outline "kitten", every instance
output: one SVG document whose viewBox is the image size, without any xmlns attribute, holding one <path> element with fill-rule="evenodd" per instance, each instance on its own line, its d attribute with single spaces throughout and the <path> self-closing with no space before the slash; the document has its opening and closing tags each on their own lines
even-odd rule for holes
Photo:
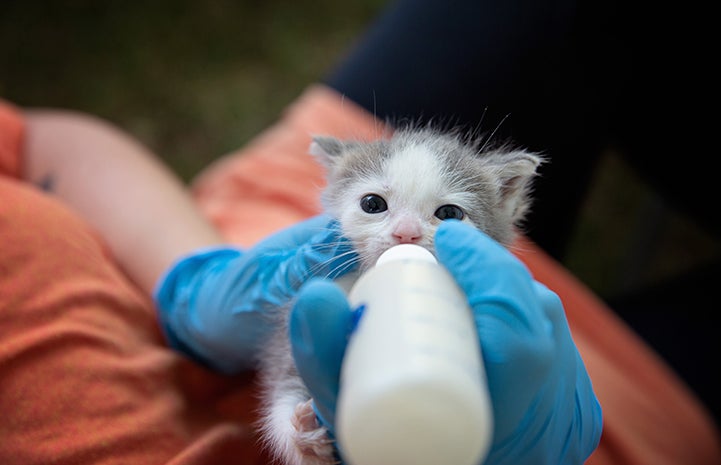
<svg viewBox="0 0 721 465">
<path fill-rule="evenodd" d="M 414 243 L 433 251 L 433 235 L 441 221 L 452 218 L 469 223 L 505 245 L 510 245 L 528 207 L 531 181 L 542 159 L 537 155 L 505 146 L 486 148 L 482 140 L 465 139 L 458 135 L 427 128 L 409 128 L 397 130 L 389 139 L 370 142 L 342 141 L 327 137 L 315 137 L 309 151 L 327 167 L 328 184 L 322 195 L 325 211 L 339 221 L 343 235 L 349 239 L 358 253 L 361 270 L 370 267 L 386 249 L 400 243 Z M 336 462 L 333 446 L 324 429 L 317 424 L 308 392 L 296 372 L 290 350 L 286 324 L 264 355 L 261 369 L 264 411 L 263 435 L 270 448 L 285 465 L 328 465 Z M 287 308 L 281 317 L 285 323 Z"/>
</svg>

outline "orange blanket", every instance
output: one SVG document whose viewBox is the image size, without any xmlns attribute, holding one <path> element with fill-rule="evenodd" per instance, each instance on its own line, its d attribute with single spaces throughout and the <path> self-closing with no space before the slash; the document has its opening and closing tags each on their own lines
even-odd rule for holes
<svg viewBox="0 0 721 465">
<path fill-rule="evenodd" d="M 119 272 L 100 239 L 83 221 L 58 202 L 16 179 L 21 171 L 22 120 L 12 107 L 0 105 L 0 320 L 0 464 L 169 464 L 270 463 L 258 446 L 254 426 L 256 402 L 252 377 L 220 377 L 176 355 L 163 345 L 150 301 Z M 721 460 L 718 433 L 694 397 L 659 358 L 578 281 L 534 245 L 524 240 L 516 250 L 537 278 L 559 294 L 563 300 L 575 340 L 584 359 L 604 411 L 604 431 L 600 446 L 588 464 L 719 464 Z M 193 186 L 200 207 L 231 241 L 248 246 L 273 231 L 319 212 L 318 192 L 323 183 L 323 171 L 306 152 L 312 134 L 370 138 L 377 137 L 384 129 L 369 115 L 324 87 L 310 88 L 277 123 L 242 150 L 207 168 Z"/>
</svg>

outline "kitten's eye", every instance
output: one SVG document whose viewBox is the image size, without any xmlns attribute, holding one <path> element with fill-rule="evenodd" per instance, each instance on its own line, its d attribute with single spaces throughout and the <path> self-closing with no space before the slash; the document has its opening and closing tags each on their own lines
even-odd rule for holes
<svg viewBox="0 0 721 465">
<path fill-rule="evenodd" d="M 388 207 L 386 202 L 383 198 L 376 194 L 369 194 L 361 198 L 360 205 L 364 212 L 372 214 L 379 213 L 386 211 Z"/>
<path fill-rule="evenodd" d="M 453 219 L 462 220 L 465 216 L 462 209 L 456 205 L 449 204 L 439 207 L 435 212 L 435 216 L 442 220 Z"/>
</svg>

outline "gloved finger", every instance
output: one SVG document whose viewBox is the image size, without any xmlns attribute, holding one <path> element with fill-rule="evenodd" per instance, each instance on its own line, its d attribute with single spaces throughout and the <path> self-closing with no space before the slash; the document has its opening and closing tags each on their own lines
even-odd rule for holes
<svg viewBox="0 0 721 465">
<path fill-rule="evenodd" d="M 542 323 L 545 317 L 540 310 L 531 275 L 523 263 L 510 253 L 506 248 L 482 232 L 462 222 L 449 220 L 440 224 L 435 237 L 435 249 L 439 260 L 450 272 L 468 297 L 470 306 L 475 308 L 483 304 L 488 314 L 500 318 L 499 324 L 504 322 L 513 326 L 514 330 L 534 332 Z"/>
<path fill-rule="evenodd" d="M 338 393 L 341 365 L 350 333 L 353 326 L 353 314 L 343 291 L 332 282 L 323 280 L 312 280 L 300 290 L 291 312 L 289 323 L 289 334 L 292 352 L 297 369 L 314 400 L 316 411 L 321 422 L 333 433 L 336 403 Z"/>
<path fill-rule="evenodd" d="M 573 341 L 569 324 L 565 313 L 563 304 L 560 298 L 557 294 L 541 283 L 534 281 L 535 292 L 542 307 L 547 319 L 552 337 L 555 342 L 554 347 L 555 353 L 552 358 L 556 359 L 564 353 L 579 353 Z"/>
<path fill-rule="evenodd" d="M 565 322 L 565 314 L 560 297 L 546 286 L 540 282 L 534 281 L 533 283 L 535 292 L 547 318 L 555 325 Z"/>
<path fill-rule="evenodd" d="M 553 362 L 555 344 L 552 325 L 546 315 L 537 295 L 533 279 L 524 265 L 502 246 L 483 233 L 465 224 L 455 221 L 446 221 L 439 226 L 435 239 L 436 253 L 440 262 L 446 267 L 466 294 L 474 314 L 494 407 L 503 406 L 503 412 L 496 412 L 496 437 L 506 437 L 521 420 L 532 403 L 538 387 L 546 378 Z M 507 386 L 514 386 L 512 393 Z"/>
<path fill-rule="evenodd" d="M 555 363 L 556 368 L 562 369 L 570 379 L 576 379 L 572 386 L 576 389 L 573 394 L 576 404 L 586 407 L 577 410 L 577 420 L 579 425 L 578 432 L 581 438 L 578 444 L 584 445 L 589 448 L 580 453 L 584 456 L 588 456 L 596 447 L 600 439 L 602 427 L 602 410 L 599 402 L 593 390 L 592 384 L 583 360 L 573 340 L 571 332 L 560 297 L 541 283 L 534 282 L 536 292 L 546 314 L 552 325 L 556 342 L 554 358 L 558 361 L 563 360 L 569 360 L 565 363 Z M 560 379 L 561 375 L 557 374 L 556 379 Z"/>
</svg>

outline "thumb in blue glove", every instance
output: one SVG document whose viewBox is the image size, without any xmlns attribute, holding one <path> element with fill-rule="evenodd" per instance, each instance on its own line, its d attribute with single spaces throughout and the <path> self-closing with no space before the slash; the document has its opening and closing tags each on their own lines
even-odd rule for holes
<svg viewBox="0 0 721 465">
<path fill-rule="evenodd" d="M 301 377 L 312 396 L 314 409 L 321 424 L 327 428 L 330 435 L 335 436 L 334 424 L 341 366 L 349 336 L 355 323 L 355 315 L 350 309 L 344 293 L 338 286 L 331 282 L 323 280 L 312 280 L 300 292 L 289 319 L 289 332 L 292 354 Z"/>
</svg>

